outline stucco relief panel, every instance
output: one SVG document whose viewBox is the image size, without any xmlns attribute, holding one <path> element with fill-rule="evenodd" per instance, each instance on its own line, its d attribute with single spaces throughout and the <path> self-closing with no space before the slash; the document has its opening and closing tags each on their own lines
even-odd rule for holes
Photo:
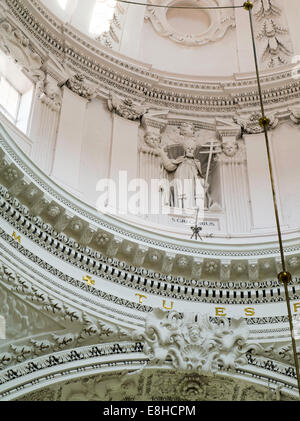
<svg viewBox="0 0 300 421">
<path fill-rule="evenodd" d="M 167 8 L 171 6 L 186 7 L 190 8 L 189 12 L 194 13 L 193 7 L 210 7 L 233 6 L 232 0 L 201 0 L 200 2 L 195 0 L 190 1 L 164 0 L 150 0 L 146 13 L 146 19 L 149 19 L 157 32 L 162 36 L 167 37 L 173 41 L 179 43 L 192 46 L 198 46 L 217 41 L 223 37 L 230 27 L 235 27 L 235 22 L 234 9 L 207 9 L 204 11 L 201 10 L 201 15 L 197 16 L 199 19 L 199 32 L 194 29 L 191 33 L 187 33 L 174 23 L 176 20 L 170 19 L 168 14 L 171 9 Z M 156 8 L 150 4 L 159 4 L 166 7 Z M 181 13 L 180 8 L 172 10 L 176 10 Z"/>
</svg>

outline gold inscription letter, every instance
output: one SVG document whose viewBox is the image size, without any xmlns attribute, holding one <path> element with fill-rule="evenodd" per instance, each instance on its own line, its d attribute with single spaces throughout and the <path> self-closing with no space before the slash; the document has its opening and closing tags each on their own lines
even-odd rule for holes
<svg viewBox="0 0 300 421">
<path fill-rule="evenodd" d="M 147 296 L 140 294 L 136 293 L 135 295 L 139 297 L 139 302 L 141 305 L 143 301 L 142 301 L 144 297 L 146 300 Z"/>
<path fill-rule="evenodd" d="M 95 281 L 90 277 L 92 276 L 86 275 L 88 276 L 84 276 L 83 279 L 83 280 L 87 282 L 88 285 L 95 285 Z"/>
<path fill-rule="evenodd" d="M 250 307 L 246 307 L 244 311 L 245 311 L 245 315 L 248 316 L 254 316 L 255 314 L 255 309 Z"/>
<path fill-rule="evenodd" d="M 21 235 L 17 236 L 16 232 L 13 232 L 12 237 L 17 241 L 20 243 L 21 243 L 21 236 L 19 236 Z"/>
<path fill-rule="evenodd" d="M 300 310 L 300 303 L 294 303 L 294 310 L 296 314 L 298 311 L 299 308 Z"/>
<path fill-rule="evenodd" d="M 226 316 L 225 310 L 227 309 L 223 307 L 216 307 L 215 310 L 216 312 L 216 316 Z"/>
<path fill-rule="evenodd" d="M 172 310 L 173 309 L 173 305 L 174 303 L 175 302 L 171 301 L 171 307 L 167 307 L 166 304 L 166 300 L 163 300 L 163 308 L 167 310 Z"/>
</svg>

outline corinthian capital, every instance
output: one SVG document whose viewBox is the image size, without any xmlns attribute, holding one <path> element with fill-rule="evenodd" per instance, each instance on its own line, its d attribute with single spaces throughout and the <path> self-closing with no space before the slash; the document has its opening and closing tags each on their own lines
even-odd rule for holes
<svg viewBox="0 0 300 421">
<path fill-rule="evenodd" d="M 249 117 L 244 119 L 239 116 L 234 117 L 234 122 L 235 122 L 240 125 L 240 126 L 244 132 L 244 133 L 251 134 L 255 134 L 262 133 L 264 132 L 264 128 L 259 124 L 259 121 L 261 117 L 261 113 L 257 112 L 253 112 Z M 269 127 L 273 129 L 277 126 L 278 122 L 278 118 L 274 115 L 270 115 L 272 116 L 266 116 L 270 119 Z"/>
<path fill-rule="evenodd" d="M 288 109 L 288 110 L 290 113 L 290 118 L 294 123 L 299 124 L 300 122 L 300 108 L 299 106 L 295 106 Z"/>
<path fill-rule="evenodd" d="M 123 99 L 114 94 L 110 93 L 108 100 L 108 106 L 109 110 L 114 112 L 118 115 L 129 120 L 134 120 L 132 121 L 138 120 L 146 113 L 147 109 L 143 106 L 141 104 L 135 103 L 130 99 L 128 98 Z"/>
<path fill-rule="evenodd" d="M 95 97 L 96 93 L 96 88 L 87 84 L 85 81 L 84 76 L 81 74 L 75 74 L 67 80 L 66 85 L 70 90 L 82 97 L 88 100 L 90 100 Z"/>
</svg>

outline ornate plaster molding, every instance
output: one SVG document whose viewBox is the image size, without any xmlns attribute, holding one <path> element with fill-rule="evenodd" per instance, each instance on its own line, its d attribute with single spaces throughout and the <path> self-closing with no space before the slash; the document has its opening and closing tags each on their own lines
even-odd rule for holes
<svg viewBox="0 0 300 421">
<path fill-rule="evenodd" d="M 121 370 L 125 366 L 135 365 L 139 368 L 147 363 L 147 359 L 143 356 L 141 344 L 127 341 L 119 343 L 109 343 L 93 345 L 88 345 L 77 348 L 73 348 L 61 351 L 49 353 L 48 355 L 38 356 L 33 360 L 29 361 L 23 361 L 10 368 L 5 369 L 0 372 L 0 384 L 1 386 L 0 399 L 5 401 L 11 395 L 19 392 L 19 396 L 22 389 L 26 393 L 32 386 L 51 381 L 55 383 L 59 377 L 62 381 L 65 376 L 72 374 L 75 377 L 80 377 L 85 371 L 98 370 L 109 365 L 111 368 L 120 366 Z M 81 363 L 74 369 L 74 362 Z M 95 365 L 95 358 L 99 362 Z"/>
<path fill-rule="evenodd" d="M 2 50 L 3 50 L 14 59 L 15 62 L 19 64 L 22 68 L 37 79 L 42 79 L 44 75 L 41 69 L 42 64 L 42 60 L 38 53 L 33 51 L 31 43 L 29 39 L 23 34 L 21 30 L 13 28 L 11 24 L 5 21 L 0 24 L 0 46 Z"/>
<path fill-rule="evenodd" d="M 28 280 L 5 265 L 1 261 L 0 266 L 0 276 L 1 292 L 0 296 L 1 308 L 5 308 L 8 323 L 7 328 L 7 335 L 10 341 L 4 341 L 0 346 L 0 370 L 9 365 L 14 364 L 42 355 L 72 347 L 80 346 L 87 341 L 96 343 L 114 340 L 123 340 L 130 333 L 113 322 L 107 322 L 86 313 L 73 305 L 68 305 L 45 289 L 38 287 Z M 33 331 L 25 329 L 27 319 L 32 321 L 32 312 L 39 313 L 39 318 L 30 326 L 26 326 Z M 17 337 L 14 328 L 18 315 L 23 328 Z M 15 313 L 16 320 L 10 320 L 10 314 Z M 18 312 L 22 308 L 22 317 Z M 44 318 L 44 326 L 40 323 Z"/>
<path fill-rule="evenodd" d="M 281 363 L 289 364 L 294 365 L 294 359 L 293 355 L 292 346 L 290 342 L 282 343 L 283 342 L 275 343 L 268 343 L 256 344 L 252 344 L 249 351 L 253 357 L 265 357 Z M 296 339 L 300 338 L 299 337 L 299 328 L 297 324 L 300 321 L 298 316 L 296 319 Z M 299 346 L 297 348 L 297 354 L 300 351 Z"/>
<path fill-rule="evenodd" d="M 284 26 L 282 10 L 275 0 L 256 0 L 254 3 L 254 16 L 261 25 L 260 29 L 257 34 L 257 39 L 261 42 L 262 58 L 262 62 L 266 61 L 269 68 L 270 68 L 287 63 L 287 59 L 292 55 L 292 44 L 289 35 L 288 28 Z"/>
<path fill-rule="evenodd" d="M 73 28 L 64 26 L 62 34 L 61 22 L 56 18 L 48 13 L 44 6 L 36 0 L 6 0 L 6 11 L 2 11 L 5 21 L 16 30 L 24 30 L 30 37 L 33 52 L 43 60 L 45 56 L 45 50 L 54 57 L 47 64 L 48 71 L 56 76 L 61 84 L 67 79 L 61 80 L 61 74 L 54 63 L 54 58 L 59 63 L 63 62 L 75 73 L 79 71 L 84 74 L 85 78 L 98 87 L 98 94 L 107 98 L 107 89 L 125 99 L 129 94 L 133 101 L 139 103 L 146 100 L 148 104 L 152 104 L 159 108 L 164 107 L 180 109 L 185 112 L 190 111 L 204 112 L 213 114 L 218 113 L 236 114 L 237 110 L 252 108 L 259 105 L 256 80 L 254 75 L 247 78 L 236 76 L 231 80 L 207 81 L 200 79 L 196 81 L 182 80 L 179 76 L 175 78 L 169 78 L 158 71 L 150 70 L 147 66 L 119 57 L 117 53 L 111 53 L 101 49 L 99 45 L 81 38 L 80 33 Z M 295 104 L 299 102 L 300 82 L 293 80 L 292 76 L 294 65 L 289 68 L 282 70 L 262 73 L 261 78 L 265 105 L 279 109 L 285 107 L 285 103 L 291 101 Z M 35 14 L 39 15 L 38 21 Z M 244 92 L 240 92 L 242 86 Z"/>
<path fill-rule="evenodd" d="M 281 382 L 277 382 L 268 387 L 266 379 L 263 384 L 255 384 L 249 379 L 243 377 L 243 380 L 222 374 L 206 376 L 200 373 L 183 370 L 177 370 L 148 368 L 141 371 L 119 371 L 112 373 L 104 373 L 96 375 L 86 375 L 82 378 L 74 379 L 37 390 L 18 398 L 19 401 L 106 401 L 140 401 L 149 402 L 165 400 L 178 402 L 183 400 L 192 402 L 207 401 L 283 401 L 296 399 L 296 395 L 287 390 Z"/>
<path fill-rule="evenodd" d="M 161 241 L 158 243 L 152 239 L 138 234 L 131 236 L 129 232 L 120 230 L 120 227 L 113 226 L 89 213 L 82 213 L 76 204 L 62 198 L 49 187 L 50 180 L 45 184 L 31 172 L 27 172 L 28 168 L 16 156 L 9 154 L 6 159 L 2 153 L 0 177 L 6 187 L 1 187 L 1 214 L 17 231 L 27 236 L 39 246 L 43 247 L 53 254 L 91 274 L 95 273 L 108 280 L 137 289 L 152 291 L 153 280 L 160 280 L 160 287 L 154 289 L 161 295 L 196 301 L 242 303 L 279 301 L 283 298 L 277 294 L 278 282 L 276 277 L 274 260 L 277 254 L 277 244 L 269 249 L 261 248 L 239 251 L 215 249 L 184 247 Z M 223 258 L 231 260 L 231 271 L 241 277 L 240 269 L 235 270 L 240 259 L 244 262 L 240 267 L 249 281 L 243 282 L 219 282 L 221 274 L 218 263 L 214 275 L 215 282 L 204 280 L 211 275 L 206 268 L 210 266 L 210 262 L 220 262 Z M 266 297 L 252 295 L 247 298 L 239 292 L 235 299 L 219 296 L 219 289 L 251 289 L 264 288 L 268 289 L 273 287 L 277 288 L 271 297 L 268 292 Z M 288 262 L 295 274 L 299 267 L 299 246 L 286 247 L 289 258 Z M 159 252 L 160 259 L 156 263 L 156 270 L 146 269 L 144 265 L 145 258 L 150 261 Z M 117 247 L 121 254 L 117 256 L 107 256 L 107 250 L 116 248 L 115 239 L 118 243 Z M 181 261 L 188 253 L 190 260 L 188 267 L 172 263 Z M 217 288 L 218 294 L 214 297 L 205 294 L 206 288 Z M 256 277 L 251 270 L 252 259 L 256 259 Z M 199 276 L 199 252 L 204 260 Z M 174 259 L 170 263 L 165 255 L 172 252 Z M 172 292 L 171 285 L 181 285 L 177 292 Z M 2 139 L 3 150 L 11 149 Z M 257 284 L 250 282 L 256 279 L 261 279 Z M 18 167 L 11 163 L 11 158 L 17 163 Z M 263 281 L 265 277 L 273 281 Z M 201 288 L 202 296 L 197 295 Z M 20 199 L 25 202 L 26 206 L 21 203 Z M 26 182 L 28 176 L 32 179 Z M 127 252 L 129 245 L 131 252 Z M 190 285 L 193 289 L 185 287 Z"/>
<path fill-rule="evenodd" d="M 96 96 L 96 87 L 89 86 L 85 81 L 85 78 L 83 74 L 77 73 L 72 76 L 66 81 L 66 86 L 73 92 L 85 99 L 89 100 L 89 101 Z"/>
<path fill-rule="evenodd" d="M 96 37 L 96 40 L 106 47 L 117 50 L 120 44 L 122 33 L 122 27 L 124 23 L 126 16 L 125 11 L 127 5 L 119 3 L 117 3 L 115 7 L 115 11 L 112 19 L 110 25 L 109 30 L 101 34 L 100 36 Z"/>
<path fill-rule="evenodd" d="M 230 326 L 228 320 L 221 320 L 219 325 L 212 324 L 207 317 L 193 314 L 184 314 L 183 319 L 176 311 L 166 312 L 156 309 L 146 320 L 145 332 L 140 333 L 138 330 L 134 335 L 134 338 L 141 338 L 145 343 L 144 350 L 145 354 L 149 355 L 151 363 L 159 366 L 163 364 L 167 361 L 171 361 L 171 365 L 177 369 L 190 369 L 199 370 L 203 372 L 216 372 L 221 366 L 226 369 L 233 368 L 239 365 L 247 364 L 247 360 L 245 356 L 247 349 L 246 343 L 249 335 L 249 329 L 243 319 L 237 320 L 232 319 Z"/>
<path fill-rule="evenodd" d="M 293 123 L 298 124 L 300 123 L 300 107 L 296 106 L 298 107 L 293 107 L 289 108 L 290 118 L 291 119 Z"/>
<path fill-rule="evenodd" d="M 261 113 L 259 112 L 254 112 L 247 118 L 242 118 L 239 116 L 235 116 L 233 120 L 234 120 L 234 122 L 240 125 L 244 133 L 249 134 L 256 134 L 263 133 L 264 129 L 261 125 L 260 127 L 259 121 L 261 117 Z M 271 115 L 268 115 L 269 120 L 270 118 L 270 123 L 269 127 L 273 129 L 276 128 L 277 125 L 279 121 L 275 114 Z"/>
<path fill-rule="evenodd" d="M 37 83 L 37 93 L 39 98 L 42 103 L 47 105 L 52 111 L 56 111 L 57 112 L 60 110 L 62 102 L 62 91 L 54 80 L 45 79 L 47 80 L 42 80 Z"/>
<path fill-rule="evenodd" d="M 108 100 L 108 109 L 114 112 L 118 115 L 126 119 L 135 121 L 136 120 L 140 120 L 145 113 L 147 112 L 147 108 L 140 104 L 134 103 L 131 99 L 127 98 L 124 99 L 110 92 Z"/>
<path fill-rule="evenodd" d="M 198 46 L 206 44 L 210 42 L 214 42 L 224 37 L 225 33 L 232 27 L 235 27 L 235 19 L 233 10 L 229 9 L 213 10 L 206 10 L 210 23 L 206 30 L 198 34 L 180 33 L 169 22 L 167 16 L 168 10 L 167 6 L 177 4 L 172 0 L 159 0 L 158 2 L 150 0 L 146 10 L 146 18 L 150 20 L 153 26 L 160 36 L 168 37 L 168 38 L 175 42 L 190 46 Z M 220 0 L 202 0 L 201 5 L 211 7 L 213 6 L 218 7 L 223 2 Z M 166 8 L 160 8 L 154 7 L 150 4 L 152 3 L 166 6 Z M 191 4 L 199 5 L 196 1 L 192 1 Z"/>
</svg>

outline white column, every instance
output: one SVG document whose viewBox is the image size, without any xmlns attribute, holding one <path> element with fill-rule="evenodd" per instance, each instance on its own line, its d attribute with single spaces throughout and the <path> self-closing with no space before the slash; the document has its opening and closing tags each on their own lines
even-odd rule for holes
<svg viewBox="0 0 300 421">
<path fill-rule="evenodd" d="M 53 169 L 51 174 L 52 178 L 74 192 L 78 194 L 81 156 L 81 151 L 84 137 L 85 117 L 88 100 L 81 97 L 64 86 L 63 91 L 62 108 L 58 132 Z"/>
<path fill-rule="evenodd" d="M 222 140 L 222 152 L 218 157 L 221 180 L 221 187 L 223 207 L 225 208 L 228 233 L 242 233 L 249 232 L 251 225 L 249 201 L 249 191 L 247 182 L 246 159 L 245 147 L 243 141 L 236 141 L 240 137 L 241 131 L 239 126 L 229 128 L 225 126 L 217 128 L 217 132 Z"/>
<path fill-rule="evenodd" d="M 222 187 L 223 204 L 226 212 L 227 226 L 228 233 L 242 233 L 249 232 L 250 228 L 250 224 L 249 195 L 247 183 L 246 164 L 245 159 L 237 157 L 229 158 L 225 157 L 220 159 L 220 163 Z"/>
<path fill-rule="evenodd" d="M 87 110 L 85 120 L 85 126 L 83 142 L 84 147 L 82 148 L 81 159 L 80 186 L 80 190 L 83 193 L 85 200 L 89 202 L 92 206 L 96 206 L 96 201 L 99 195 L 96 189 L 97 184 L 99 180 L 108 178 L 109 162 L 109 157 L 110 143 L 112 128 L 111 114 L 107 108 L 106 102 L 95 97 L 87 106 Z"/>
<path fill-rule="evenodd" d="M 53 163 L 55 145 L 56 141 L 60 109 L 60 98 L 58 103 L 54 99 L 50 98 L 37 87 L 36 89 L 28 132 L 28 137 L 33 140 L 33 145 L 31 155 L 32 160 L 48 175 L 50 174 Z"/>
<path fill-rule="evenodd" d="M 126 190 L 130 181 L 138 177 L 138 137 L 139 121 L 132 121 L 121 117 L 112 112 L 113 126 L 110 156 L 110 161 L 109 178 L 115 181 L 117 186 L 117 192 Z M 119 178 L 120 171 L 126 172 L 126 177 Z M 125 206 L 125 202 L 121 204 Z"/>
<path fill-rule="evenodd" d="M 300 127 L 291 123 L 283 123 L 272 132 L 271 147 L 273 154 L 273 168 L 275 181 L 275 185 L 278 191 L 277 196 L 278 206 L 282 215 L 282 223 L 289 227 L 300 227 L 300 189 L 299 191 L 300 181 L 299 152 L 299 143 Z"/>
<path fill-rule="evenodd" d="M 263 229 L 275 227 L 275 223 L 274 210 L 270 178 L 264 133 L 258 134 L 246 135 L 244 136 L 247 154 L 248 175 L 251 203 L 253 229 Z M 269 133 L 270 139 L 271 137 L 271 133 Z"/>
<path fill-rule="evenodd" d="M 120 47 L 120 52 L 125 55 L 139 60 L 139 54 L 141 45 L 142 33 L 143 23 L 144 25 L 145 6 L 134 5 L 130 5 L 127 9 L 125 23 L 123 29 L 121 42 Z"/>
<path fill-rule="evenodd" d="M 85 33 L 89 33 L 89 29 L 96 2 L 96 0 L 79 0 L 71 18 L 71 24 L 82 32 Z"/>
</svg>

